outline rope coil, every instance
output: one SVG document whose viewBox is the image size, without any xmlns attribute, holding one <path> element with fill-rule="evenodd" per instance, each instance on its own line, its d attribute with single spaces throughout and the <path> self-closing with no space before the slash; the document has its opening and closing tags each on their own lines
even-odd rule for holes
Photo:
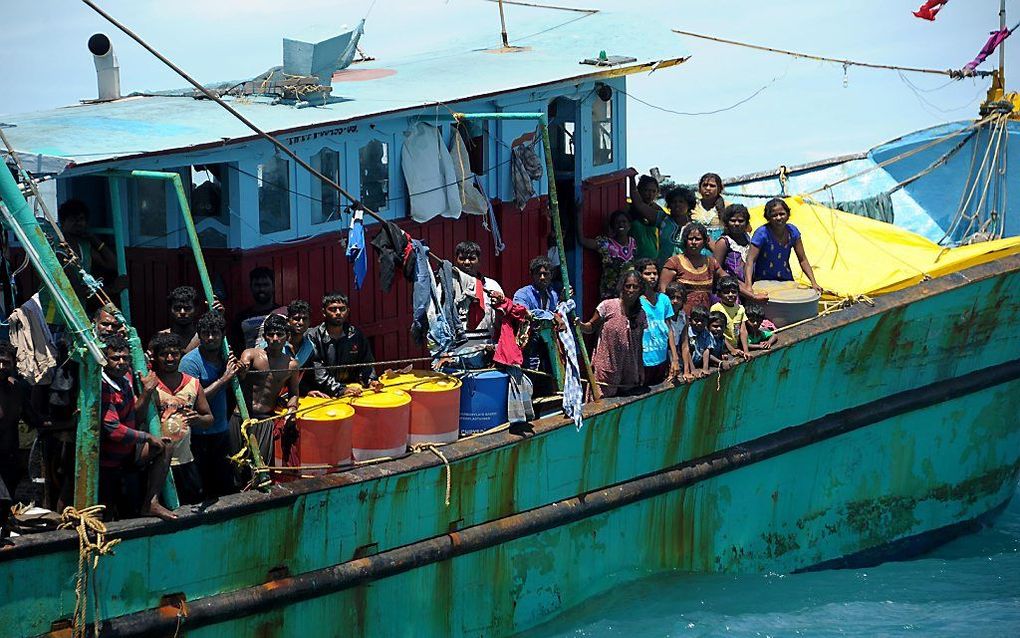
<svg viewBox="0 0 1020 638">
<path fill-rule="evenodd" d="M 113 554 L 113 549 L 122 539 L 106 540 L 107 527 L 98 516 L 105 510 L 105 505 L 95 505 L 79 510 L 70 506 L 66 507 L 61 514 L 61 522 L 57 529 L 73 529 L 78 535 L 79 554 L 75 590 L 76 601 L 72 621 L 72 637 L 84 638 L 87 634 L 88 596 L 89 582 L 92 581 L 93 605 L 93 631 L 95 638 L 99 637 L 99 622 L 98 597 L 95 581 L 95 573 L 100 556 Z"/>
</svg>

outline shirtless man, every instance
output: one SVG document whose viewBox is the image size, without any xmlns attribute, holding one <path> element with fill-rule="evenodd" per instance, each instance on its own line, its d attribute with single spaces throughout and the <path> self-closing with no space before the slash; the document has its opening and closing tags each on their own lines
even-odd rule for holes
<svg viewBox="0 0 1020 638">
<path fill-rule="evenodd" d="M 271 313 L 263 325 L 263 334 L 266 344 L 264 348 L 257 347 L 248 349 L 243 352 L 239 361 L 239 375 L 245 400 L 249 407 L 250 418 L 259 420 L 277 416 L 277 405 L 282 391 L 286 388 L 288 396 L 286 420 L 293 420 L 299 398 L 299 365 L 296 359 L 284 352 L 284 346 L 291 335 L 287 318 Z M 254 426 L 250 432 L 256 436 L 263 461 L 272 459 L 273 449 L 274 422 L 268 421 Z M 242 446 L 238 423 L 237 433 L 238 449 Z"/>
</svg>

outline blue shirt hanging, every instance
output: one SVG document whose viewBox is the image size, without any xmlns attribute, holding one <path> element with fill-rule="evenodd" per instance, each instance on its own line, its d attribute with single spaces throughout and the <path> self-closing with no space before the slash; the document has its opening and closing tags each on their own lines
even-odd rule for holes
<svg viewBox="0 0 1020 638">
<path fill-rule="evenodd" d="M 347 247 L 346 252 L 346 256 L 349 262 L 353 263 L 353 267 L 355 278 L 355 284 L 358 291 L 362 288 L 365 277 L 367 273 L 367 254 L 365 250 L 365 236 L 363 222 L 363 212 L 359 210 L 354 213 L 352 218 Z"/>
</svg>

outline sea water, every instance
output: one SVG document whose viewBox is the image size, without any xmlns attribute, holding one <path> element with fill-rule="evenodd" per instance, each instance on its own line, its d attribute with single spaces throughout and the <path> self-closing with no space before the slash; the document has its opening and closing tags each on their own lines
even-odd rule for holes
<svg viewBox="0 0 1020 638">
<path fill-rule="evenodd" d="M 959 538 L 921 557 L 864 569 L 832 570 L 791 575 L 773 574 L 746 575 L 668 573 L 648 577 L 592 599 L 518 638 L 618 637 L 637 638 L 688 636 L 831 636 L 1020 637 L 1020 489 L 1008 507 L 989 527 Z"/>
</svg>

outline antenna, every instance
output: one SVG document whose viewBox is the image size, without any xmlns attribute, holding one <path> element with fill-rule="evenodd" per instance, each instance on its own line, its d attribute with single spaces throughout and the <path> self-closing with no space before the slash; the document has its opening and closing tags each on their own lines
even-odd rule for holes
<svg viewBox="0 0 1020 638">
<path fill-rule="evenodd" d="M 501 24 L 501 34 L 503 47 L 509 49 L 508 36 L 506 25 L 503 3 L 503 0 L 497 0 Z M 1003 8 L 1000 14 L 1004 18 L 1004 6 L 1005 0 L 1002 0 L 1003 4 Z M 1002 59 L 1000 53 L 1000 64 Z"/>
<path fill-rule="evenodd" d="M 1006 43 L 1004 39 L 999 46 L 999 79 L 1002 84 L 1004 91 L 1005 89 L 1004 73 L 1005 59 L 1005 47 Z M 1000 31 L 1006 28 L 1006 0 L 1000 0 L 1000 8 L 999 12 L 1000 22 Z"/>
</svg>

